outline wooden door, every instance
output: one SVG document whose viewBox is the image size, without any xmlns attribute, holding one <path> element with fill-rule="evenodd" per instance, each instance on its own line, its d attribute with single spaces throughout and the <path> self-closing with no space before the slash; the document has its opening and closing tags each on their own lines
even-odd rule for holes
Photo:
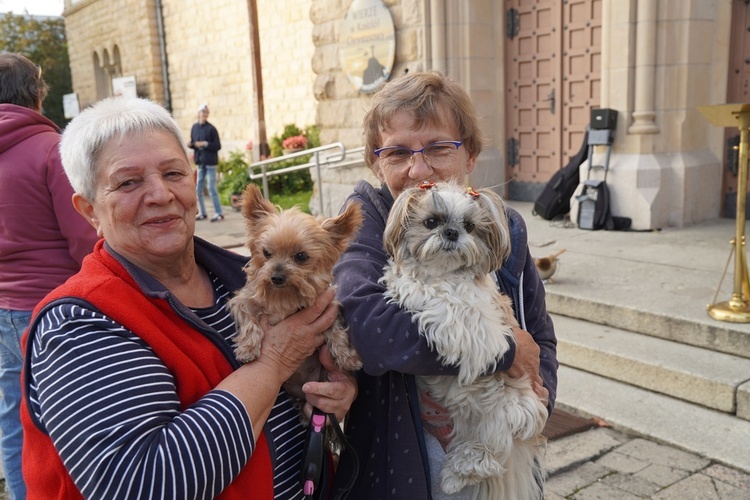
<svg viewBox="0 0 750 500">
<path fill-rule="evenodd" d="M 601 0 L 568 0 L 563 2 L 563 54 L 562 63 L 563 97 L 561 102 L 562 136 L 562 163 L 557 168 L 564 166 L 570 157 L 576 154 L 581 147 L 586 129 L 590 122 L 590 112 L 592 108 L 598 108 L 600 101 L 601 59 Z"/>
<path fill-rule="evenodd" d="M 601 20 L 601 0 L 542 0 L 531 2 L 524 0 L 506 0 L 506 55 L 506 130 L 508 134 L 506 152 L 510 199 L 534 201 L 547 180 L 577 152 L 581 145 L 592 107 L 598 107 L 600 92 Z"/>
<path fill-rule="evenodd" d="M 727 103 L 750 103 L 750 7 L 745 0 L 732 0 L 732 14 L 727 97 Z M 723 176 L 722 180 L 723 206 L 723 217 L 736 218 L 736 211 L 738 164 L 739 131 L 728 127 L 725 134 L 725 148 Z M 748 213 L 750 213 L 750 206 L 748 206 Z"/>
</svg>

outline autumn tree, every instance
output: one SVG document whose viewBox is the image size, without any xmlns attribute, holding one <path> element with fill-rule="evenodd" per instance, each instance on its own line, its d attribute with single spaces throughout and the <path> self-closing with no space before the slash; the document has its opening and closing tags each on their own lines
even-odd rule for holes
<svg viewBox="0 0 750 500">
<path fill-rule="evenodd" d="M 49 85 L 49 93 L 43 104 L 43 114 L 62 128 L 68 121 L 64 118 L 63 103 L 63 95 L 73 92 L 64 22 L 63 17 L 49 17 L 7 14 L 0 14 L 0 52 L 13 52 L 22 54 L 42 68 L 44 81 Z"/>
</svg>

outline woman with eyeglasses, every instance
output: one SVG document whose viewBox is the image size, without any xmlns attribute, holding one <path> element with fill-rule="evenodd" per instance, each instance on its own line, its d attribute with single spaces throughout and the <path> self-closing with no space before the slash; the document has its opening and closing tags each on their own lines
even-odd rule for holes
<svg viewBox="0 0 750 500">
<path fill-rule="evenodd" d="M 426 401 L 420 401 L 415 382 L 415 375 L 457 375 L 457 368 L 442 365 L 423 337 L 411 315 L 385 299 L 385 285 L 379 282 L 388 259 L 383 247 L 384 227 L 395 198 L 402 192 L 421 183 L 453 180 L 464 183 L 482 149 L 482 136 L 471 99 L 461 86 L 436 72 L 408 74 L 388 83 L 374 96 L 371 109 L 365 116 L 365 161 L 383 185 L 379 188 L 361 180 L 346 202 L 355 201 L 362 205 L 365 216 L 364 226 L 335 269 L 337 294 L 348 322 L 353 343 L 363 360 L 364 368 L 358 375 L 359 393 L 346 419 L 346 432 L 356 452 L 358 464 L 351 453 L 343 451 L 336 480 L 346 481 L 353 473 L 357 476 L 348 498 L 461 499 L 474 497 L 476 487 L 468 486 L 455 495 L 446 495 L 441 491 L 439 473 L 445 453 L 438 437 L 450 432 L 450 422 L 445 413 Z M 531 378 L 536 393 L 546 401 L 549 413 L 554 405 L 557 381 L 556 339 L 552 322 L 546 311 L 544 289 L 528 249 L 526 225 L 519 213 L 507 207 L 513 252 L 496 273 L 499 288 L 512 298 L 523 329 L 516 329 L 516 343 L 506 357 L 497 361 L 496 369 L 516 378 L 526 374 Z"/>
</svg>

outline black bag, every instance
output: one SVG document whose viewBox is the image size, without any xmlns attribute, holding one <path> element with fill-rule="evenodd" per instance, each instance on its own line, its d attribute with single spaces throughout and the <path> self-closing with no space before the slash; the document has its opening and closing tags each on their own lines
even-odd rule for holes
<svg viewBox="0 0 750 500">
<path fill-rule="evenodd" d="M 552 176 L 535 202 L 532 212 L 533 215 L 538 215 L 546 220 L 553 220 L 570 212 L 570 200 L 579 184 L 579 172 L 581 164 L 588 158 L 588 129 L 584 136 L 582 145 L 578 153 L 570 159 L 569 163 L 559 170 Z"/>
<path fill-rule="evenodd" d="M 610 212 L 610 195 L 608 187 L 605 180 L 586 180 L 583 184 L 583 188 L 580 195 L 576 197 L 579 202 L 578 219 L 578 225 L 580 229 L 597 230 L 602 229 L 611 230 L 615 229 L 615 224 Z"/>
</svg>

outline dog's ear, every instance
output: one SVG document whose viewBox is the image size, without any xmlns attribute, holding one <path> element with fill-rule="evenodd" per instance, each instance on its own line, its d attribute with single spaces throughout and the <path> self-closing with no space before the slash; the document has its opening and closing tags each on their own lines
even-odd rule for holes
<svg viewBox="0 0 750 500">
<path fill-rule="evenodd" d="M 482 207 L 487 216 L 486 224 L 479 225 L 477 229 L 482 232 L 482 236 L 490 250 L 492 262 L 492 269 L 489 271 L 500 269 L 504 260 L 510 255 L 511 246 L 510 241 L 510 237 L 504 200 L 496 193 L 491 189 L 485 188 L 478 190 L 479 198 L 478 196 L 477 201 Z"/>
<path fill-rule="evenodd" d="M 363 219 L 362 210 L 360 204 L 356 202 L 350 202 L 339 216 L 326 219 L 321 224 L 323 228 L 331 235 L 338 250 L 341 251 L 345 250 L 356 234 L 362 225 Z"/>
<path fill-rule="evenodd" d="M 275 208 L 269 200 L 265 199 L 261 191 L 256 185 L 251 183 L 247 185 L 242 194 L 242 213 L 246 220 L 248 227 L 251 227 L 258 220 L 276 212 Z"/>
<path fill-rule="evenodd" d="M 386 225 L 383 237 L 383 243 L 386 253 L 391 257 L 395 257 L 397 252 L 403 252 L 407 250 L 404 244 L 406 230 L 410 224 L 409 219 L 412 211 L 411 207 L 428 191 L 418 188 L 412 188 L 403 192 L 397 197 L 391 210 Z"/>
</svg>

